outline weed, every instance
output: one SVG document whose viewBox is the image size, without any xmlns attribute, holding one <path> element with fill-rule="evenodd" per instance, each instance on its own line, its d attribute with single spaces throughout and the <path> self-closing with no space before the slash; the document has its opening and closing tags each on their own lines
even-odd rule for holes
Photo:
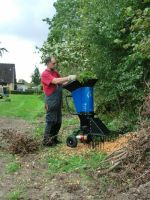
<svg viewBox="0 0 150 200">
<path fill-rule="evenodd" d="M 13 190 L 8 193 L 6 198 L 10 200 L 16 200 L 20 199 L 20 197 L 22 193 L 22 191 L 18 189 L 14 190 Z"/>
<path fill-rule="evenodd" d="M 9 173 L 13 173 L 19 170 L 20 168 L 21 167 L 19 162 L 15 161 L 12 162 L 6 165 L 6 172 Z"/>
</svg>

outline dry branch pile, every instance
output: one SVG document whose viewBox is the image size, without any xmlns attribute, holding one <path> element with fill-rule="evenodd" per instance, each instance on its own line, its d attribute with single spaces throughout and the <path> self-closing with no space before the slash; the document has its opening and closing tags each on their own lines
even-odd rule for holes
<svg viewBox="0 0 150 200">
<path fill-rule="evenodd" d="M 100 177 L 103 175 L 107 175 L 112 178 L 117 183 L 119 187 L 119 191 L 122 191 L 132 186 L 136 186 L 137 187 L 142 184 L 147 183 L 150 179 L 150 127 L 150 123 L 146 122 L 147 123 L 143 123 L 142 127 L 140 130 L 132 140 L 128 142 L 128 145 L 119 150 L 115 151 L 107 156 L 102 162 L 100 167 L 97 172 L 97 176 Z"/>
<path fill-rule="evenodd" d="M 145 98 L 142 106 L 140 109 L 140 117 L 142 122 L 140 122 L 140 130 L 129 139 L 127 144 L 121 148 L 116 150 L 109 154 L 101 164 L 101 167 L 97 171 L 96 176 L 93 172 L 93 177 L 107 177 L 109 184 L 105 193 L 106 199 L 110 199 L 117 200 L 123 199 L 125 200 L 130 199 L 134 200 L 139 199 L 139 200 L 150 199 L 149 187 L 150 185 L 150 119 L 150 93 Z M 104 193 L 101 195 L 104 196 Z"/>
<path fill-rule="evenodd" d="M 30 136 L 27 135 L 15 130 L 11 129 L 4 129 L 0 131 L 1 142 L 0 147 L 4 149 L 5 150 L 9 151 L 10 153 L 17 154 L 23 154 L 30 153 L 36 151 L 39 147 L 39 142 L 35 139 Z"/>
<path fill-rule="evenodd" d="M 140 122 L 140 130 L 128 141 L 127 145 L 120 149 L 115 151 L 107 156 L 103 162 L 101 163 L 101 167 L 97 170 L 97 175 L 100 176 L 103 174 L 107 175 L 114 178 L 118 184 L 120 184 L 121 188 L 119 189 L 126 189 L 131 186 L 136 186 L 136 187 L 142 184 L 147 183 L 150 179 L 150 126 L 150 122 L 149 118 L 150 114 L 150 94 L 149 94 L 145 97 L 143 105 L 140 110 L 140 114 L 141 118 L 145 121 Z M 121 186 L 123 185 L 124 187 Z"/>
</svg>

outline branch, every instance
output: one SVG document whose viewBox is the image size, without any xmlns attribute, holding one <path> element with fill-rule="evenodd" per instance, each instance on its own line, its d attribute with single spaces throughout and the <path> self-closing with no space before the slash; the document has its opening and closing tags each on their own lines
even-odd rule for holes
<svg viewBox="0 0 150 200">
<path fill-rule="evenodd" d="M 8 52 L 6 48 L 0 48 L 0 56 L 3 56 L 1 55 L 5 52 L 3 51 Z"/>
</svg>

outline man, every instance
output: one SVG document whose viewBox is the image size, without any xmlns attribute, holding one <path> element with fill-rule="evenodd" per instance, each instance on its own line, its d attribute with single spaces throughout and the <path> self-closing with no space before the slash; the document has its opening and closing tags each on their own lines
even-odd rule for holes
<svg viewBox="0 0 150 200">
<path fill-rule="evenodd" d="M 41 75 L 41 81 L 45 95 L 45 99 L 46 117 L 46 123 L 45 130 L 44 134 L 43 145 L 48 146 L 52 146 L 59 143 L 57 136 L 61 126 L 62 118 L 61 110 L 62 98 L 62 87 L 61 85 L 69 81 L 77 80 L 76 79 L 76 75 L 70 75 L 66 77 L 60 77 L 59 73 L 55 70 L 56 62 L 55 58 L 53 57 L 48 57 L 45 61 L 45 63 L 47 67 L 43 72 Z"/>
</svg>

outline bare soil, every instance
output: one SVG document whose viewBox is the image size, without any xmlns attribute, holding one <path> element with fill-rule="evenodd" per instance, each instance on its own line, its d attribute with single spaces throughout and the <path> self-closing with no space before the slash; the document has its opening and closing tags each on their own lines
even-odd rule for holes
<svg viewBox="0 0 150 200">
<path fill-rule="evenodd" d="M 139 171 L 136 171 L 136 167 L 134 164 L 134 174 L 137 179 L 139 173 L 141 177 L 147 181 L 142 181 L 137 184 L 133 184 L 127 188 L 125 184 L 124 190 L 119 190 L 118 186 L 112 186 L 113 182 L 115 176 L 119 176 L 117 180 L 124 182 L 122 179 L 127 174 L 123 174 L 123 167 L 118 171 L 114 171 L 109 174 L 105 174 L 100 177 L 96 175 L 98 171 L 95 171 L 93 177 L 93 172 L 88 172 L 90 178 L 88 179 L 82 176 L 79 170 L 72 173 L 63 173 L 52 176 L 48 174 L 48 164 L 46 159 L 50 154 L 47 148 L 41 146 L 39 141 L 34 140 L 30 137 L 36 125 L 23 120 L 6 118 L 0 118 L 0 189 L 0 200 L 8 199 L 8 193 L 19 190 L 21 193 L 18 199 L 27 200 L 101 200 L 107 199 L 114 200 L 146 200 L 150 199 L 150 181 L 146 179 L 144 173 L 146 173 L 147 178 L 149 174 L 149 166 L 144 167 L 145 163 L 142 159 L 138 163 L 141 167 L 138 166 Z M 109 153 L 122 147 L 127 145 L 130 138 L 129 134 L 126 137 L 118 139 L 118 141 L 106 143 L 101 149 L 102 150 Z M 73 154 L 82 153 L 87 150 L 90 151 L 89 147 L 82 144 L 74 149 L 67 148 L 65 143 L 60 148 L 61 151 L 66 151 L 69 155 Z M 16 172 L 12 173 L 7 173 L 6 166 L 14 160 L 14 154 L 16 159 L 20 165 L 20 169 Z M 133 166 L 132 160 L 134 160 L 131 154 L 129 154 L 129 159 L 124 161 L 124 166 L 128 166 L 125 170 Z M 149 131 L 149 126 L 145 128 Z M 138 149 L 139 154 L 140 156 L 140 149 Z M 16 140 L 12 140 L 15 136 Z M 150 162 L 146 162 L 147 166 Z M 124 181 L 130 182 L 130 180 L 126 180 Z M 131 161 L 132 165 L 129 165 Z M 145 170 L 143 172 L 139 170 Z M 140 157 L 135 157 L 136 159 Z"/>
</svg>

